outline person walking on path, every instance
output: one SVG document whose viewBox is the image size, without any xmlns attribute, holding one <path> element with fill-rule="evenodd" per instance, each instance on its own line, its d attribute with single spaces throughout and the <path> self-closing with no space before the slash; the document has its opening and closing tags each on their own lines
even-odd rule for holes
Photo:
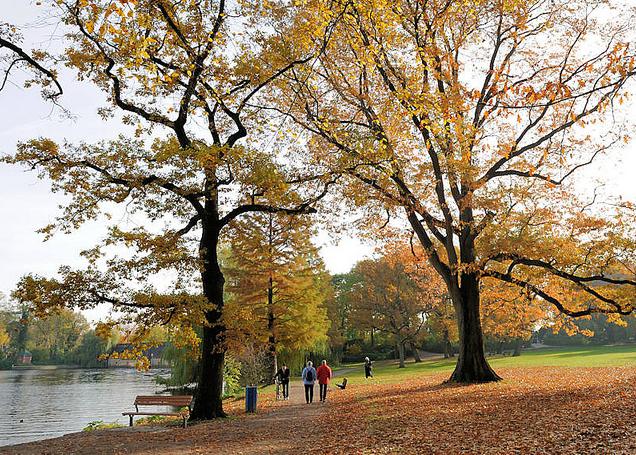
<svg viewBox="0 0 636 455">
<path fill-rule="evenodd" d="M 328 385 L 332 376 L 332 370 L 327 364 L 327 360 L 322 360 L 321 364 L 317 370 L 317 378 L 319 383 L 320 393 L 320 401 L 324 403 L 326 399 Z"/>
<path fill-rule="evenodd" d="M 304 385 L 305 391 L 305 395 L 306 403 L 309 404 L 313 402 L 313 394 L 314 386 L 317 375 L 316 370 L 313 366 L 312 362 L 308 360 L 307 365 L 302 372 L 302 380 Z"/>
<path fill-rule="evenodd" d="M 365 357 L 364 369 L 365 373 L 365 379 L 370 378 L 368 377 L 373 377 L 372 368 L 372 361 L 368 358 L 370 357 Z"/>
<path fill-rule="evenodd" d="M 282 388 L 283 399 L 288 401 L 289 397 L 289 390 L 290 370 L 284 363 L 280 369 L 279 369 L 274 377 L 275 380 L 278 380 Z"/>
</svg>

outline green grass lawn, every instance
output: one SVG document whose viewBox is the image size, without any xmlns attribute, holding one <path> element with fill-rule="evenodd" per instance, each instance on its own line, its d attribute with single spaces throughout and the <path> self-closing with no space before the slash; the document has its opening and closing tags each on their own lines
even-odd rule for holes
<svg viewBox="0 0 636 455">
<path fill-rule="evenodd" d="M 519 357 L 510 357 L 497 356 L 488 358 L 491 365 L 495 370 L 499 368 L 556 366 L 569 367 L 599 367 L 622 366 L 636 366 L 636 345 L 615 346 L 559 347 L 524 350 Z M 374 381 L 382 383 L 399 382 L 416 375 L 446 372 L 451 373 L 455 365 L 456 358 L 452 359 L 426 360 L 420 363 L 408 362 L 406 368 L 398 369 L 396 361 L 379 361 L 374 363 Z M 343 371 L 338 373 L 338 377 L 347 377 L 352 384 L 365 382 L 362 363 L 355 364 L 346 364 L 337 369 Z M 335 382 L 340 382 L 337 377 Z"/>
<path fill-rule="evenodd" d="M 505 356 L 498 356 L 488 357 L 488 361 L 495 370 L 503 368 L 556 366 L 567 367 L 591 367 L 636 366 L 636 344 L 616 346 L 593 346 L 555 347 L 524 350 L 519 357 Z M 400 370 L 397 366 L 397 361 L 391 360 L 374 362 L 374 382 L 381 383 L 392 383 L 404 381 L 412 377 L 424 374 L 442 373 L 446 372 L 450 375 L 454 368 L 456 361 L 456 357 L 451 359 L 425 360 L 417 364 L 413 360 L 407 361 L 407 367 Z M 333 382 L 340 383 L 342 377 L 347 377 L 351 384 L 364 383 L 364 371 L 362 362 L 343 365 L 334 369 L 337 375 Z M 259 388 L 259 393 L 273 393 L 275 389 L 274 385 Z M 300 380 L 296 376 L 291 380 Z"/>
</svg>

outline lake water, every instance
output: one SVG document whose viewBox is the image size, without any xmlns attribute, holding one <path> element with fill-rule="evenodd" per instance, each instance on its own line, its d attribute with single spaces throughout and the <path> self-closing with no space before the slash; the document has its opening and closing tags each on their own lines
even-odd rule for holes
<svg viewBox="0 0 636 455">
<path fill-rule="evenodd" d="M 153 394 L 163 388 L 155 384 L 154 377 L 158 370 L 147 373 L 140 373 L 133 369 L 59 369 L 57 370 L 16 370 L 0 371 L 0 446 L 9 445 L 55 437 L 71 432 L 81 431 L 89 422 L 100 420 L 107 422 L 118 421 L 123 424 L 128 424 L 128 416 L 122 416 L 122 412 L 134 409 L 133 403 L 136 395 L 145 394 Z"/>
</svg>

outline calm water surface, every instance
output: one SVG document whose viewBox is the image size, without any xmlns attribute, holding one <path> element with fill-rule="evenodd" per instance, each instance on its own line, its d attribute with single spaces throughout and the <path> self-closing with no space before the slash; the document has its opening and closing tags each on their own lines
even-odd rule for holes
<svg viewBox="0 0 636 455">
<path fill-rule="evenodd" d="M 154 377 L 158 370 L 154 370 L 150 373 L 140 373 L 133 369 L 61 369 L 59 370 L 18 370 L 0 371 L 0 446 L 9 445 L 55 437 L 71 432 L 81 431 L 90 421 L 102 420 L 108 422 L 118 421 L 123 424 L 128 424 L 128 417 L 122 416 L 122 412 L 134 409 L 133 403 L 136 395 L 143 394 L 153 394 L 163 387 L 155 385 Z"/>
</svg>

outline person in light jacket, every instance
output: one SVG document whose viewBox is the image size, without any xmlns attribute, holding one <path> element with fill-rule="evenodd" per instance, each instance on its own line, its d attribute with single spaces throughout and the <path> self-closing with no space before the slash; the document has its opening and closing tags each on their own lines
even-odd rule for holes
<svg viewBox="0 0 636 455">
<path fill-rule="evenodd" d="M 317 377 L 316 371 L 311 361 L 308 361 L 305 367 L 302 372 L 302 379 L 305 389 L 305 393 L 306 403 L 309 404 L 313 402 L 313 393 L 315 381 Z"/>
</svg>

